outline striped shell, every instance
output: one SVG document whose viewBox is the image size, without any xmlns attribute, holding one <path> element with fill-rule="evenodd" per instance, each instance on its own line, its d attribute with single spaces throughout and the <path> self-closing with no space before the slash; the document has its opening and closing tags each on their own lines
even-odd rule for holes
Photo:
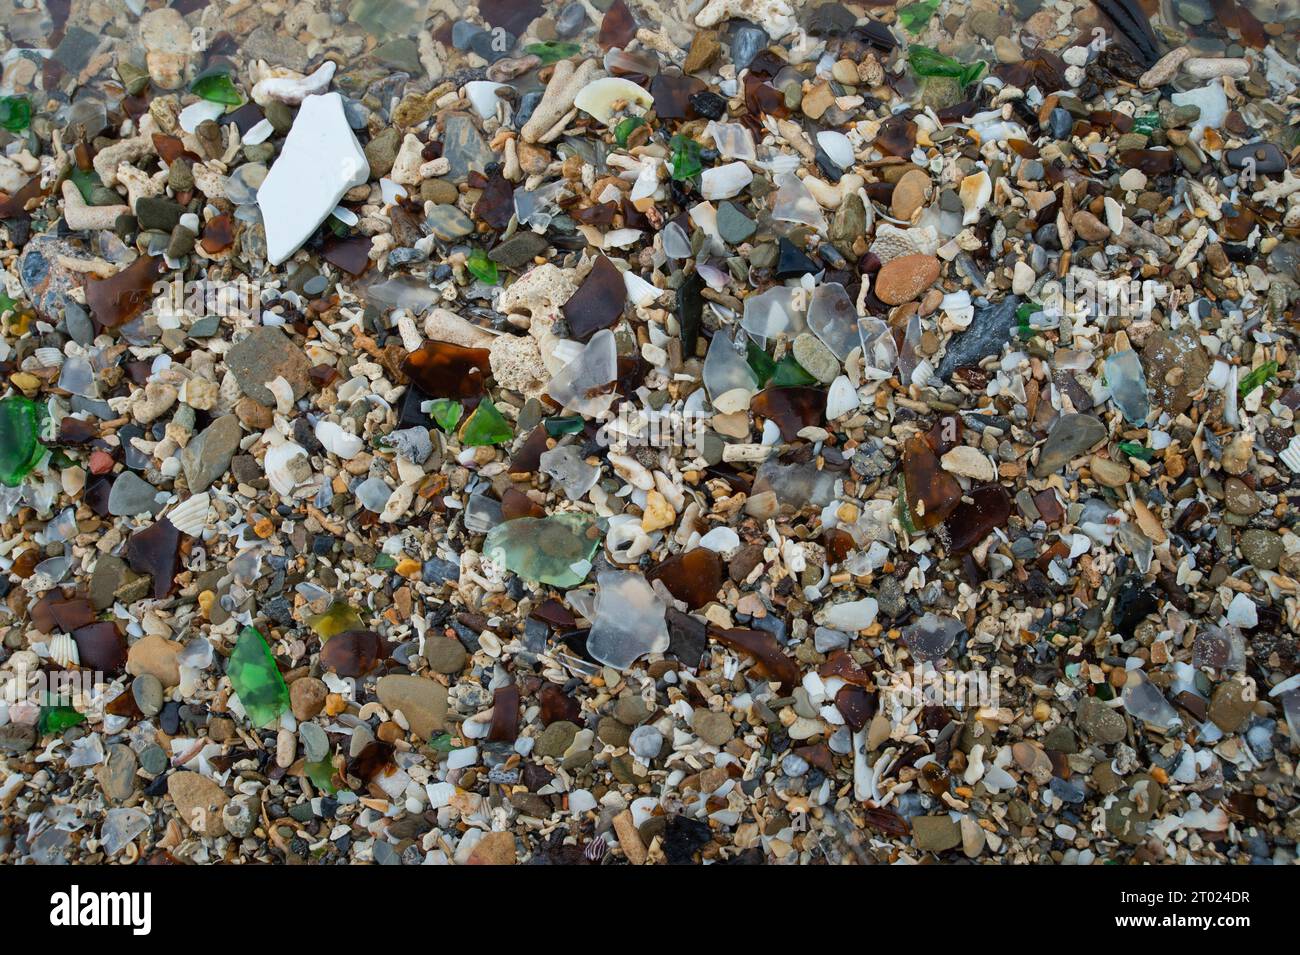
<svg viewBox="0 0 1300 955">
<path fill-rule="evenodd" d="M 173 507 L 167 516 L 170 521 L 179 531 L 195 538 L 200 535 L 206 523 L 210 510 L 210 496 L 207 492 L 192 496 Z"/>
<path fill-rule="evenodd" d="M 63 668 L 80 665 L 79 652 L 76 642 L 70 634 L 58 634 L 49 641 L 49 655 L 51 660 Z"/>
</svg>

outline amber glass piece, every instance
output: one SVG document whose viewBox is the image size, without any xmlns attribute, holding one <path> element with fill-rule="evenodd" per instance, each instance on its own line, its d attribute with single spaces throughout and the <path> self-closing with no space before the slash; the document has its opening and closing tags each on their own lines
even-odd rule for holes
<svg viewBox="0 0 1300 955">
<path fill-rule="evenodd" d="M 1127 149 L 1119 152 L 1116 159 L 1124 166 L 1137 169 L 1149 176 L 1171 173 L 1175 165 L 1175 154 L 1172 150 L 1140 149 Z"/>
<path fill-rule="evenodd" d="M 909 438 L 904 448 L 903 465 L 907 502 L 913 525 L 919 529 L 930 529 L 939 525 L 959 505 L 962 495 L 961 488 L 955 477 L 943 469 L 924 435 L 917 434 Z"/>
<path fill-rule="evenodd" d="M 781 388 L 768 388 L 755 395 L 750 406 L 752 414 L 774 421 L 780 430 L 783 441 L 790 442 L 797 440 L 799 431 L 809 426 L 821 426 L 824 422 L 826 402 L 826 391 L 811 387 L 796 386 Z"/>
<path fill-rule="evenodd" d="M 26 215 L 26 205 L 44 194 L 41 185 L 41 177 L 38 175 L 33 177 L 16 192 L 0 201 L 0 220 L 15 218 Z"/>
<path fill-rule="evenodd" d="M 969 493 L 972 503 L 960 502 L 944 522 L 949 548 L 953 553 L 962 553 L 973 548 L 996 528 L 1005 527 L 1011 516 L 1012 498 L 1005 488 L 997 484 L 974 487 Z"/>
<path fill-rule="evenodd" d="M 393 761 L 394 745 L 378 740 L 371 740 L 357 756 L 347 763 L 347 774 L 356 777 L 366 784 L 382 773 L 386 772 Z"/>
<path fill-rule="evenodd" d="M 577 700 L 567 695 L 560 686 L 547 682 L 538 693 L 541 721 L 548 726 L 553 722 L 565 721 L 581 723 L 581 706 Z"/>
<path fill-rule="evenodd" d="M 794 753 L 804 759 L 824 772 L 829 774 L 835 772 L 834 756 L 828 745 L 822 741 L 813 745 L 794 747 Z"/>
<path fill-rule="evenodd" d="M 153 286 L 167 270 L 162 258 L 142 255 L 120 272 L 106 279 L 89 278 L 85 285 L 85 299 L 95 320 L 104 328 L 115 328 L 135 318 L 153 301 Z"/>
<path fill-rule="evenodd" d="M 123 717 L 130 719 L 138 719 L 144 716 L 136 701 L 129 682 L 123 692 L 105 705 L 105 712 L 111 715 Z"/>
<path fill-rule="evenodd" d="M 46 605 L 51 620 L 61 631 L 70 632 L 94 623 L 96 618 L 94 607 L 89 600 L 79 597 L 68 599 L 57 599 Z M 33 622 L 35 622 L 35 608 L 33 608 Z M 57 596 L 58 592 L 52 592 Z"/>
<path fill-rule="evenodd" d="M 337 634 L 324 643 L 320 652 L 321 665 L 344 677 L 359 678 L 371 672 L 390 654 L 388 644 L 379 634 L 368 630 L 352 630 Z"/>
<path fill-rule="evenodd" d="M 584 208 L 572 210 L 570 214 L 576 221 L 601 228 L 607 228 L 612 224 L 615 214 L 618 210 L 618 206 L 613 202 L 601 202 Z"/>
<path fill-rule="evenodd" d="M 917 128 L 916 124 L 902 115 L 894 115 L 882 123 L 874 143 L 886 155 L 909 158 L 916 146 Z"/>
<path fill-rule="evenodd" d="M 473 210 L 475 216 L 497 230 L 503 230 L 508 226 L 514 211 L 514 188 L 510 181 L 498 173 L 488 178 L 482 189 L 482 193 Z"/>
<path fill-rule="evenodd" d="M 819 676 L 825 677 L 836 676 L 848 683 L 862 687 L 871 691 L 875 690 L 876 684 L 871 674 L 857 665 L 847 650 L 840 649 L 833 652 L 818 669 Z"/>
<path fill-rule="evenodd" d="M 546 624 L 553 629 L 564 631 L 576 628 L 576 620 L 572 612 L 555 598 L 548 598 L 532 609 L 529 616 Z"/>
<path fill-rule="evenodd" d="M 1040 515 L 1048 525 L 1062 522 L 1065 513 L 1056 494 L 1050 487 L 1034 495 L 1032 499 L 1035 507 Z"/>
<path fill-rule="evenodd" d="M 561 308 L 569 326 L 572 338 L 585 342 L 597 331 L 613 326 L 622 315 L 627 295 L 625 282 L 620 271 L 606 256 L 601 255 L 579 288 Z"/>
<path fill-rule="evenodd" d="M 785 102 L 784 94 L 763 77 L 753 72 L 752 68 L 744 77 L 744 92 L 746 108 L 751 115 L 757 117 L 765 113 L 782 119 L 790 114 Z"/>
<path fill-rule="evenodd" d="M 520 715 L 520 692 L 517 685 L 512 684 L 499 688 L 494 692 L 493 713 L 488 739 L 493 742 L 512 742 L 517 738 Z"/>
<path fill-rule="evenodd" d="M 544 424 L 538 424 L 514 453 L 511 458 L 510 471 L 515 474 L 531 474 L 537 472 L 540 466 L 540 455 L 548 450 L 548 434 Z"/>
<path fill-rule="evenodd" d="M 845 531 L 837 528 L 824 531 L 822 542 L 826 550 L 828 558 L 831 564 L 837 564 L 846 559 L 853 550 L 855 545 L 852 536 Z"/>
<path fill-rule="evenodd" d="M 528 497 L 524 492 L 512 487 L 507 489 L 503 494 L 501 499 L 503 520 L 508 521 L 523 517 L 540 518 L 547 516 L 545 508 Z"/>
<path fill-rule="evenodd" d="M 1253 212 L 1247 208 L 1230 206 L 1216 225 L 1217 229 L 1223 237 L 1232 242 L 1241 242 L 1246 240 L 1256 226 L 1257 220 Z"/>
<path fill-rule="evenodd" d="M 870 720 L 875 715 L 877 704 L 876 696 L 859 686 L 849 684 L 840 688 L 834 699 L 835 705 L 845 721 L 854 732 L 860 731 Z"/>
<path fill-rule="evenodd" d="M 941 415 L 927 434 L 927 440 L 934 453 L 940 457 L 948 452 L 961 443 L 964 426 L 961 417 L 957 415 Z"/>
<path fill-rule="evenodd" d="M 77 646 L 81 666 L 87 669 L 114 674 L 122 672 L 125 667 L 127 655 L 127 647 L 125 638 L 114 622 L 100 622 L 79 628 L 71 634 Z"/>
<path fill-rule="evenodd" d="M 756 660 L 756 673 L 770 679 L 779 680 L 784 690 L 788 691 L 798 684 L 801 678 L 800 670 L 793 660 L 785 655 L 773 635 L 767 631 L 748 629 L 725 629 L 711 626 L 708 631 L 710 636 L 732 649 Z"/>
<path fill-rule="evenodd" d="M 66 416 L 60 420 L 58 443 L 66 445 L 78 445 L 87 443 L 98 436 L 99 430 L 94 422 Z"/>
<path fill-rule="evenodd" d="M 922 767 L 920 773 L 921 783 L 934 797 L 938 798 L 947 793 L 950 785 L 950 775 L 946 768 L 941 765 L 935 760 Z"/>
<path fill-rule="evenodd" d="M 636 35 L 637 24 L 625 0 L 615 0 L 605 12 L 597 38 L 598 43 L 603 50 L 614 48 L 625 49 Z"/>
<path fill-rule="evenodd" d="M 138 573 L 150 575 L 153 581 L 153 595 L 156 600 L 166 597 L 174 590 L 175 584 L 174 578 L 180 565 L 181 533 L 165 518 L 161 518 L 150 527 L 132 535 L 127 544 L 126 555 L 129 566 Z"/>
<path fill-rule="evenodd" d="M 169 165 L 173 163 L 178 159 L 184 157 L 194 161 L 199 161 L 200 157 L 190 151 L 186 150 L 181 139 L 160 133 L 154 133 L 152 137 L 154 146 L 160 158 Z"/>
<path fill-rule="evenodd" d="M 352 276 L 359 276 L 366 271 L 370 264 L 369 254 L 373 243 L 371 238 L 366 236 L 357 236 L 352 238 L 331 240 L 325 243 L 321 255 L 324 260 Z"/>
<path fill-rule="evenodd" d="M 206 253 L 215 254 L 229 248 L 233 245 L 235 236 L 234 221 L 232 216 L 223 214 L 215 216 L 204 225 L 200 244 Z M 328 251 L 326 257 L 328 261 Z"/>
<path fill-rule="evenodd" d="M 686 119 L 691 113 L 689 100 L 694 95 L 707 89 L 706 84 L 693 76 L 676 74 L 661 73 L 652 78 L 649 90 L 654 100 L 655 110 L 660 119 Z"/>
<path fill-rule="evenodd" d="M 418 350 L 408 355 L 400 370 L 431 398 L 451 398 L 460 399 L 477 398 L 485 392 L 485 380 L 490 373 L 489 353 L 487 349 L 468 348 L 444 342 L 425 341 Z"/>
<path fill-rule="evenodd" d="M 707 548 L 699 547 L 686 553 L 670 556 L 645 573 L 647 580 L 660 580 L 673 596 L 687 604 L 688 610 L 694 610 L 716 599 L 718 591 L 722 583 L 724 569 L 721 555 Z"/>
</svg>

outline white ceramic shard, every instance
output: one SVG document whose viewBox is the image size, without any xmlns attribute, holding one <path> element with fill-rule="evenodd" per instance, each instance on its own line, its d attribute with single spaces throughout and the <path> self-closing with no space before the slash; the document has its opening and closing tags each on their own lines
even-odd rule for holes
<svg viewBox="0 0 1300 955">
<path fill-rule="evenodd" d="M 653 98 L 646 90 L 629 80 L 617 77 L 605 77 L 589 84 L 580 91 L 574 100 L 574 106 L 606 125 L 616 113 L 614 103 L 623 103 L 649 109 L 653 104 Z M 622 107 L 617 112 L 623 112 L 627 107 Z"/>
<path fill-rule="evenodd" d="M 304 100 L 279 156 L 256 193 L 265 228 L 269 263 L 275 266 L 284 262 L 309 238 L 334 209 L 347 191 L 367 181 L 369 166 L 363 151 L 347 122 L 339 93 L 308 97 Z"/>
<path fill-rule="evenodd" d="M 598 575 L 593 625 L 587 639 L 587 652 L 598 662 L 621 670 L 629 668 L 638 658 L 650 653 L 661 653 L 667 650 L 670 641 L 665 619 L 666 606 L 640 573 L 609 571 Z"/>
</svg>

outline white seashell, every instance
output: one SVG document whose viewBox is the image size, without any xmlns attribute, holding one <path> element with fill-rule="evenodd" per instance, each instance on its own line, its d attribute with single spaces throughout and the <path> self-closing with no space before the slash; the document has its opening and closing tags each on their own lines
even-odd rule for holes
<svg viewBox="0 0 1300 955">
<path fill-rule="evenodd" d="M 263 464 L 266 475 L 272 486 L 282 496 L 290 496 L 311 469 L 307 458 L 307 452 L 300 446 L 291 442 L 284 442 L 268 448 Z M 301 457 L 302 462 L 296 462 Z"/>
<path fill-rule="evenodd" d="M 654 478 L 648 470 L 633 458 L 612 452 L 607 455 L 607 459 L 616 472 L 621 478 L 635 487 L 644 490 L 654 489 Z"/>
<path fill-rule="evenodd" d="M 740 547 L 740 539 L 738 534 L 734 529 L 724 526 L 720 526 L 712 529 L 698 540 L 698 546 L 710 549 L 727 557 Z"/>
<path fill-rule="evenodd" d="M 210 495 L 205 492 L 190 497 L 174 506 L 166 516 L 179 531 L 192 537 L 199 537 L 206 524 L 210 509 Z"/>
<path fill-rule="evenodd" d="M 636 306 L 642 307 L 651 305 L 658 299 L 662 291 L 629 269 L 623 273 L 628 299 Z"/>
<path fill-rule="evenodd" d="M 831 130 L 817 132 L 817 142 L 825 154 L 841 169 L 846 169 L 853 164 L 854 152 L 850 139 L 842 133 Z"/>
<path fill-rule="evenodd" d="M 36 348 L 33 354 L 43 368 L 53 368 L 60 367 L 64 361 L 64 355 L 60 349 L 47 346 Z"/>
<path fill-rule="evenodd" d="M 288 105 L 300 105 L 307 96 L 323 92 L 328 86 L 335 72 L 336 64 L 332 61 L 326 60 L 318 69 L 308 76 L 304 77 L 295 72 L 279 68 L 271 70 L 272 74 L 255 84 L 251 93 L 253 100 L 260 105 L 265 105 L 272 100 L 277 100 Z"/>
<path fill-rule="evenodd" d="M 205 100 L 200 100 L 180 110 L 178 120 L 183 131 L 193 134 L 203 122 L 210 120 L 216 120 L 224 114 L 226 108 L 224 104 Z"/>
<path fill-rule="evenodd" d="M 834 380 L 829 388 L 825 413 L 828 420 L 834 420 L 858 410 L 860 403 L 859 395 L 847 376 L 841 375 Z"/>
<path fill-rule="evenodd" d="M 50 639 L 48 644 L 49 652 L 49 658 L 60 666 L 65 667 L 80 665 L 79 652 L 76 642 L 70 634 L 59 634 Z"/>
<path fill-rule="evenodd" d="M 639 518 L 620 515 L 611 519 L 605 542 L 609 557 L 617 562 L 626 564 L 633 563 L 653 547 L 653 538 L 641 528 Z"/>
<path fill-rule="evenodd" d="M 1288 446 L 1279 453 L 1279 456 L 1286 465 L 1295 473 L 1300 473 L 1300 436 L 1295 436 L 1291 440 Z"/>
<path fill-rule="evenodd" d="M 614 113 L 613 104 L 621 101 L 630 105 L 634 104 L 646 109 L 653 107 L 653 99 L 647 91 L 630 80 L 616 77 L 605 77 L 587 85 L 578 93 L 574 100 L 574 106 L 590 115 L 602 123 L 608 124 Z"/>
<path fill-rule="evenodd" d="M 328 452 L 332 453 L 345 460 L 349 460 L 357 455 L 364 447 L 364 441 L 359 437 L 344 430 L 341 426 L 334 422 L 322 419 L 315 427 L 315 437 Z"/>
<path fill-rule="evenodd" d="M 463 92 L 477 114 L 484 119 L 495 118 L 501 99 L 497 94 L 498 90 L 505 90 L 511 88 L 503 84 L 487 81 L 471 81 L 463 86 Z"/>
</svg>

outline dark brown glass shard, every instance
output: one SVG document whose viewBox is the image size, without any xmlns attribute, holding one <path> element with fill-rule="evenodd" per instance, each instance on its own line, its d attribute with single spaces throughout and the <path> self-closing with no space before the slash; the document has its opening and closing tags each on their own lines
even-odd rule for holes
<svg viewBox="0 0 1300 955">
<path fill-rule="evenodd" d="M 114 622 L 100 622 L 79 628 L 71 634 L 76 644 L 81 666 L 87 669 L 112 674 L 124 672 L 127 656 L 127 647 L 125 638 Z"/>
<path fill-rule="evenodd" d="M 234 243 L 235 234 L 234 219 L 229 215 L 218 215 L 209 220 L 204 226 L 200 243 L 204 251 L 210 254 L 215 254 L 231 247 Z"/>
<path fill-rule="evenodd" d="M 716 599 L 723 579 L 723 561 L 719 554 L 707 548 L 699 547 L 686 553 L 670 556 L 645 573 L 647 580 L 660 580 L 675 598 L 684 602 L 690 610 L 694 610 Z"/>
<path fill-rule="evenodd" d="M 920 529 L 931 529 L 937 526 L 956 509 L 961 500 L 961 488 L 955 477 L 943 469 L 924 435 L 917 434 L 909 438 L 904 449 L 903 466 L 907 503 L 914 526 Z"/>
<path fill-rule="evenodd" d="M 474 215 L 496 230 L 503 230 L 508 226 L 515 211 L 514 204 L 514 186 L 502 175 L 498 173 L 488 177 L 480 197 L 473 210 Z"/>
<path fill-rule="evenodd" d="M 149 575 L 153 581 L 153 595 L 156 600 L 168 596 L 175 588 L 175 576 L 179 567 L 182 535 L 167 518 L 161 518 L 150 527 L 132 535 L 127 544 L 126 553 L 129 566 L 138 573 Z"/>
<path fill-rule="evenodd" d="M 369 237 L 359 236 L 345 239 L 337 239 L 326 242 L 321 254 L 324 260 L 352 276 L 361 276 L 369 266 L 372 241 Z"/>
<path fill-rule="evenodd" d="M 961 501 L 945 521 L 949 550 L 954 553 L 963 553 L 975 547 L 996 528 L 1005 527 L 1010 519 L 1013 498 L 1002 485 L 993 484 L 974 488 L 968 493 L 972 503 Z"/>
<path fill-rule="evenodd" d="M 958 415 L 941 415 L 927 434 L 927 440 L 935 454 L 941 457 L 960 444 L 964 428 L 962 418 Z"/>
<path fill-rule="evenodd" d="M 793 660 L 785 655 L 773 635 L 766 631 L 747 629 L 726 629 L 710 626 L 709 635 L 726 646 L 750 657 L 756 662 L 755 671 L 759 676 L 779 681 L 786 692 L 798 685 L 801 678 L 800 670 Z"/>
<path fill-rule="evenodd" d="M 507 489 L 502 496 L 502 519 L 506 521 L 527 517 L 536 518 L 546 517 L 547 513 L 544 507 L 531 499 L 523 492 L 513 487 Z"/>
<path fill-rule="evenodd" d="M 565 631 L 574 629 L 577 624 L 573 613 L 555 598 L 548 598 L 540 604 L 533 608 L 529 615 L 530 617 L 546 624 L 554 630 Z"/>
<path fill-rule="evenodd" d="M 541 0 L 480 0 L 478 7 L 483 17 L 491 26 L 502 28 L 517 37 L 522 35 L 535 18 L 541 15 L 543 8 Z"/>
<path fill-rule="evenodd" d="M 576 723 L 581 723 L 581 707 L 579 702 L 565 693 L 558 685 L 548 682 L 539 690 L 540 717 L 544 726 L 548 726 L 554 722 L 565 721 Z"/>
<path fill-rule="evenodd" d="M 31 624 L 44 633 L 53 633 L 56 629 L 70 633 L 79 628 L 87 626 L 95 622 L 96 617 L 94 608 L 90 601 L 82 597 L 66 598 L 61 590 L 56 589 L 47 594 L 31 606 Z"/>
<path fill-rule="evenodd" d="M 824 425 L 826 401 L 826 392 L 819 388 L 797 386 L 781 388 L 768 388 L 755 395 L 750 406 L 753 414 L 774 421 L 780 430 L 782 439 L 788 442 L 798 440 L 798 432 L 807 427 Z"/>
<path fill-rule="evenodd" d="M 510 466 L 511 473 L 518 474 L 531 474 L 537 472 L 540 466 L 540 455 L 549 449 L 548 440 L 549 436 L 544 424 L 538 424 L 528 436 L 512 454 Z"/>
<path fill-rule="evenodd" d="M 1167 174 L 1173 171 L 1175 164 L 1176 156 L 1172 150 L 1164 149 L 1134 149 L 1121 150 L 1116 157 L 1122 166 L 1135 168 L 1149 176 Z"/>
<path fill-rule="evenodd" d="M 625 0 L 615 0 L 605 12 L 597 38 L 597 42 L 602 49 L 607 50 L 613 48 L 625 49 L 636 36 L 637 24 Z"/>
<path fill-rule="evenodd" d="M 842 529 L 834 528 L 824 532 L 822 542 L 826 550 L 828 559 L 832 565 L 840 563 L 851 554 L 855 546 L 852 536 Z"/>
<path fill-rule="evenodd" d="M 163 258 L 142 255 L 120 272 L 106 279 L 89 278 L 85 285 L 85 300 L 95 320 L 102 328 L 109 329 L 125 324 L 140 314 L 154 299 L 154 285 L 167 270 Z"/>
<path fill-rule="evenodd" d="M 578 289 L 563 306 L 562 310 L 573 338 L 585 342 L 598 331 L 613 326 L 622 316 L 626 299 L 626 286 L 620 270 L 603 254 L 596 261 L 592 269 Z"/>
<path fill-rule="evenodd" d="M 468 348 L 445 342 L 425 341 L 418 350 L 408 355 L 400 370 L 431 398 L 447 398 L 462 399 L 477 398 L 484 393 L 486 380 L 490 373 L 489 353 L 487 349 Z"/>
<path fill-rule="evenodd" d="M 706 84 L 693 76 L 677 74 L 661 73 L 652 78 L 650 85 L 650 92 L 654 100 L 655 113 L 662 119 L 685 119 L 695 114 L 690 105 L 690 97 L 707 89 Z"/>
<path fill-rule="evenodd" d="M 356 678 L 362 677 L 374 670 L 389 654 L 388 643 L 377 633 L 366 630 L 351 630 L 331 636 L 323 645 L 320 654 L 321 665 L 343 677 Z"/>
<path fill-rule="evenodd" d="M 512 684 L 499 688 L 494 692 L 493 713 L 488 739 L 493 742 L 512 742 L 517 738 L 520 715 L 520 692 L 517 685 Z"/>
<path fill-rule="evenodd" d="M 842 687 L 836 694 L 834 701 L 837 709 L 854 732 L 862 730 L 876 713 L 876 697 L 863 688 L 850 684 Z"/>
<path fill-rule="evenodd" d="M 358 755 L 347 763 L 347 774 L 359 778 L 363 784 L 368 784 L 377 776 L 388 771 L 393 762 L 395 748 L 392 744 L 378 740 L 371 740 Z"/>
<path fill-rule="evenodd" d="M 882 123 L 874 143 L 886 155 L 905 158 L 910 157 L 915 148 L 918 129 L 916 124 L 902 115 L 894 115 Z"/>
</svg>

